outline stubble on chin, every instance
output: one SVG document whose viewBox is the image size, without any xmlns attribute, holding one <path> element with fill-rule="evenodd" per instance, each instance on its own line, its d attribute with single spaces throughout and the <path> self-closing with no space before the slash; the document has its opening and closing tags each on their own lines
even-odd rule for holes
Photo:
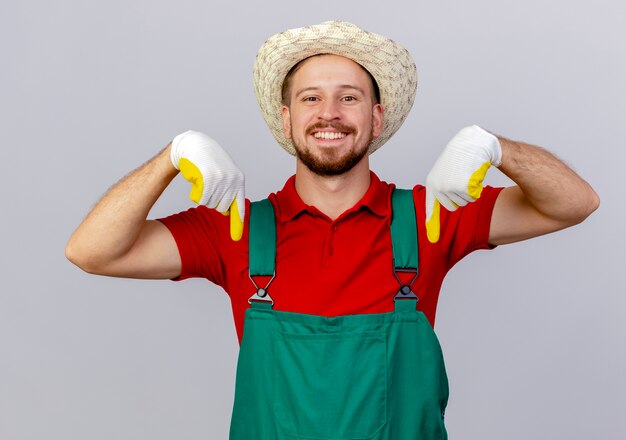
<svg viewBox="0 0 626 440">
<path fill-rule="evenodd" d="M 299 145 L 292 132 L 291 138 L 293 141 L 297 158 L 313 173 L 320 176 L 333 176 L 340 175 L 349 171 L 361 161 L 369 151 L 369 146 L 374 138 L 373 127 L 365 144 L 360 148 L 353 147 L 345 156 L 339 158 L 336 150 L 330 150 L 322 152 L 321 157 L 315 156 L 310 149 L 305 146 Z M 357 132 L 352 127 L 332 125 L 333 128 L 353 135 Z M 332 126 L 326 125 L 317 124 L 309 128 L 306 132 L 308 136 L 315 130 Z"/>
</svg>

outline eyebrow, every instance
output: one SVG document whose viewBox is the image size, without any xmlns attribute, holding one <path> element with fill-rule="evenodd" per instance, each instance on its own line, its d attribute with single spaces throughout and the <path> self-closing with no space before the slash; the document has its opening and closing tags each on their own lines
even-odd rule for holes
<svg viewBox="0 0 626 440">
<path fill-rule="evenodd" d="M 351 89 L 356 91 L 362 94 L 362 95 L 366 95 L 363 89 L 357 86 L 348 84 L 344 84 L 337 87 L 341 90 Z M 295 95 L 297 97 L 306 92 L 312 91 L 316 91 L 320 89 L 320 87 L 316 86 L 312 86 L 310 87 L 306 87 L 297 91 Z"/>
</svg>

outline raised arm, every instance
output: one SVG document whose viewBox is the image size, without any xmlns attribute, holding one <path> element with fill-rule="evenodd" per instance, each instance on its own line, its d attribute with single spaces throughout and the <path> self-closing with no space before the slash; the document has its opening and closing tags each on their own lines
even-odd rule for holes
<svg viewBox="0 0 626 440">
<path fill-rule="evenodd" d="M 231 212 L 231 234 L 234 239 L 240 239 L 243 226 L 245 200 L 243 175 L 223 149 L 209 137 L 199 132 L 185 132 L 174 139 L 168 146 L 152 159 L 122 179 L 105 194 L 72 235 L 66 247 L 66 257 L 82 269 L 90 273 L 119 277 L 164 279 L 177 277 L 181 271 L 181 262 L 176 244 L 169 230 L 161 222 L 146 220 L 148 213 L 158 198 L 180 170 L 185 178 L 192 183 L 191 199 L 224 212 Z"/>
<path fill-rule="evenodd" d="M 516 242 L 552 232 L 580 223 L 599 206 L 599 198 L 591 186 L 555 156 L 539 147 L 498 137 L 477 126 L 471 126 L 463 129 L 450 141 L 436 162 L 427 178 L 426 213 L 428 238 L 433 244 L 439 240 L 439 219 L 440 205 L 451 211 L 479 198 L 483 187 L 482 183 L 489 168 L 493 165 L 497 167 L 518 185 L 501 190 L 495 205 L 490 226 L 489 243 L 496 245 Z"/>
<path fill-rule="evenodd" d="M 552 154 L 539 147 L 497 136 L 502 149 L 502 160 L 499 169 L 515 182 L 517 186 L 506 188 L 501 192 L 494 207 L 490 229 L 489 242 L 495 245 L 515 242 L 556 231 L 580 223 L 599 207 L 599 197 L 588 183 L 580 177 L 570 168 Z"/>
</svg>

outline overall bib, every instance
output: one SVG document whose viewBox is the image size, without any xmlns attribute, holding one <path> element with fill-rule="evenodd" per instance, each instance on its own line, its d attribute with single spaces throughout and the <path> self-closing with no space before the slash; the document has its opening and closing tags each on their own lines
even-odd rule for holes
<svg viewBox="0 0 626 440">
<path fill-rule="evenodd" d="M 395 272 L 408 271 L 416 273 L 413 281 L 406 286 L 400 281 L 400 291 L 392 299 L 395 303 L 394 312 L 326 317 L 273 310 L 273 301 L 265 288 L 259 288 L 249 301 L 252 306 L 245 313 L 244 332 L 238 360 L 234 406 L 230 430 L 230 440 L 440 440 L 448 439 L 443 420 L 448 397 L 448 383 L 441 349 L 434 332 L 424 314 L 416 309 L 418 298 L 409 287 L 418 276 L 417 233 L 412 191 L 395 189 L 392 198 L 393 214 L 391 228 Z M 268 199 L 252 204 L 250 211 L 250 276 L 275 276 L 275 227 L 273 207 Z"/>
</svg>

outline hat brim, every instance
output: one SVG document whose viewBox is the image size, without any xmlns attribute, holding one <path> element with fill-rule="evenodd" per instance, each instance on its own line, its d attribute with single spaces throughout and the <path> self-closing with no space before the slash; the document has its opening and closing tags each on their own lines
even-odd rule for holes
<svg viewBox="0 0 626 440">
<path fill-rule="evenodd" d="M 290 154 L 295 155 L 295 149 L 291 140 L 284 136 L 281 111 L 282 105 L 282 85 L 287 74 L 297 63 L 312 56 L 322 54 L 332 54 L 346 57 L 363 66 L 376 80 L 380 93 L 381 103 L 384 113 L 382 133 L 370 144 L 369 153 L 375 151 L 394 135 L 406 118 L 413 104 L 417 85 L 417 74 L 415 64 L 407 50 L 392 40 L 377 34 L 366 31 L 350 23 L 342 21 L 328 21 L 317 25 L 289 30 L 275 35 L 268 39 L 259 50 L 254 67 L 254 89 L 262 115 L 276 140 Z"/>
</svg>

